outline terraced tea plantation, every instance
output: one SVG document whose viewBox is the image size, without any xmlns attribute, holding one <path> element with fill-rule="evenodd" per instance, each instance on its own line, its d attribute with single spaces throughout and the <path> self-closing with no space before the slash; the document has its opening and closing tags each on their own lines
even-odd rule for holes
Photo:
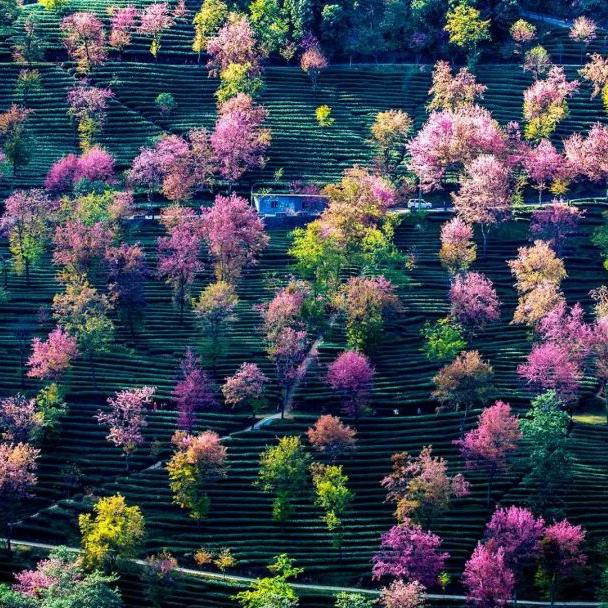
<svg viewBox="0 0 608 608">
<path fill-rule="evenodd" d="M 603 14 L 536 1 L 503 8 L 438 2 L 436 8 L 273 3 L 227 4 L 220 0 L 173 1 L 47 0 L 24 4 L 8 1 L 0 5 L 0 543 L 0 608 L 232 607 L 237 608 L 420 608 L 431 606 L 498 608 L 514 605 L 593 607 L 608 601 L 608 286 L 608 124 L 608 62 Z"/>
</svg>

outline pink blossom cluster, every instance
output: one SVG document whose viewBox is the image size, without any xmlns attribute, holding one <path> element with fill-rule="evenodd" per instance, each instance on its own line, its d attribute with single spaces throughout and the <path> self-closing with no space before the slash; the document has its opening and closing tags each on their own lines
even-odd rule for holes
<svg viewBox="0 0 608 608">
<path fill-rule="evenodd" d="M 85 152 L 79 157 L 73 154 L 66 155 L 55 162 L 49 170 L 45 179 L 45 189 L 55 195 L 62 194 L 69 191 L 82 180 L 99 181 L 109 184 L 115 183 L 115 160 L 111 154 L 99 146 L 94 146 Z"/>
<path fill-rule="evenodd" d="M 157 2 L 148 5 L 140 12 L 140 24 L 138 28 L 138 32 L 143 35 L 150 36 L 155 36 L 174 25 L 174 20 L 169 10 L 168 2 Z"/>
<path fill-rule="evenodd" d="M 14 190 L 12 194 L 4 200 L 4 212 L 0 218 L 0 232 L 7 234 L 12 230 L 16 228 L 22 230 L 27 226 L 38 223 L 38 221 L 47 222 L 51 219 L 53 214 L 57 209 L 57 203 L 53 200 L 41 189 L 32 189 L 28 190 Z"/>
<path fill-rule="evenodd" d="M 53 262 L 58 265 L 72 269 L 79 273 L 86 273 L 94 263 L 104 258 L 106 251 L 111 245 L 114 239 L 114 230 L 104 222 L 96 222 L 90 225 L 83 223 L 80 219 L 75 219 L 56 226 L 53 240 L 55 247 L 53 254 Z"/>
<path fill-rule="evenodd" d="M 87 71 L 93 66 L 103 63 L 107 57 L 105 32 L 101 20 L 91 12 L 76 12 L 63 18 L 60 25 L 61 30 L 64 36 L 64 45 L 69 54 L 78 64 L 81 71 Z"/>
<path fill-rule="evenodd" d="M 177 424 L 178 428 L 191 432 L 195 422 L 196 412 L 215 408 L 218 404 L 214 392 L 211 381 L 207 373 L 202 369 L 200 357 L 196 356 L 189 347 L 180 365 L 180 377 L 172 392 L 172 397 L 176 403 L 179 414 Z"/>
<path fill-rule="evenodd" d="M 158 237 L 158 273 L 172 286 L 175 298 L 182 308 L 188 290 L 198 272 L 202 271 L 203 265 L 199 258 L 201 243 L 200 217 L 196 215 L 192 209 L 179 207 L 169 207 L 163 211 L 161 222 L 164 223 L 169 232 L 169 237 Z"/>
<path fill-rule="evenodd" d="M 266 110 L 261 106 L 255 104 L 249 95 L 240 93 L 226 102 L 219 108 L 218 117 L 215 127 L 210 139 L 211 147 L 217 161 L 219 173 L 226 179 L 233 182 L 239 179 L 249 168 L 263 167 L 265 163 L 264 154 L 270 143 L 270 132 L 266 129 L 260 128 L 266 116 Z"/>
<path fill-rule="evenodd" d="M 286 327 L 291 326 L 300 326 L 299 320 L 305 300 L 310 294 L 310 288 L 306 283 L 294 281 L 278 291 L 273 298 L 267 305 L 258 307 L 263 318 L 265 331 L 268 337 L 272 337 Z"/>
<path fill-rule="evenodd" d="M 591 127 L 586 138 L 576 132 L 564 141 L 564 149 L 566 157 L 573 168 L 574 173 L 584 176 L 593 182 L 603 183 L 608 189 L 608 127 L 597 122 Z"/>
<path fill-rule="evenodd" d="M 424 191 L 428 191 L 438 188 L 447 168 L 453 165 L 463 165 L 481 154 L 491 154 L 499 156 L 505 153 L 507 146 L 505 134 L 487 109 L 476 106 L 471 106 L 452 111 L 438 111 L 432 113 L 427 121 L 407 146 L 411 157 L 410 167 L 417 176 Z"/>
<path fill-rule="evenodd" d="M 268 379 L 266 375 L 261 371 L 257 364 L 253 363 L 243 363 L 235 373 L 226 379 L 222 387 L 222 391 L 226 404 L 237 407 L 249 401 L 260 399 L 265 389 Z"/>
<path fill-rule="evenodd" d="M 373 557 L 373 577 L 377 579 L 388 576 L 409 581 L 417 581 L 427 587 L 433 587 L 436 583 L 438 575 L 443 568 L 449 554 L 440 550 L 442 542 L 441 538 L 431 532 L 425 531 L 419 526 L 408 521 L 401 524 L 393 526 L 390 530 L 382 535 L 380 549 Z"/>
<path fill-rule="evenodd" d="M 342 423 L 340 418 L 330 415 L 322 415 L 317 420 L 314 425 L 307 430 L 308 441 L 315 450 L 323 454 L 327 454 L 332 460 L 345 452 L 354 450 L 356 445 L 356 431 L 350 427 Z"/>
<path fill-rule="evenodd" d="M 368 358 L 364 354 L 354 351 L 344 351 L 328 367 L 326 380 L 332 389 L 342 396 L 344 412 L 348 415 L 356 416 L 367 403 L 372 389 L 375 371 Z"/>
<path fill-rule="evenodd" d="M 40 429 L 42 421 L 40 416 L 37 412 L 35 399 L 27 399 L 22 393 L 17 395 L 0 400 L 0 428 L 2 440 L 12 443 L 32 441 L 36 432 Z"/>
<path fill-rule="evenodd" d="M 481 608 L 493 608 L 497 606 L 505 606 L 514 596 L 518 577 L 526 566 L 539 559 L 542 568 L 553 581 L 554 589 L 560 576 L 573 567 L 583 565 L 587 560 L 582 550 L 585 534 L 581 527 L 564 520 L 546 526 L 542 517 L 535 517 L 531 511 L 522 507 L 513 506 L 497 509 L 486 527 L 485 541 L 479 543 L 465 566 L 463 582 L 468 591 L 467 598 L 472 604 Z"/>
<path fill-rule="evenodd" d="M 561 105 L 566 99 L 570 97 L 578 90 L 579 84 L 578 80 L 568 81 L 563 68 L 558 66 L 553 66 L 550 71 L 546 79 L 540 80 L 536 80 L 524 93 L 524 118 L 528 121 L 545 113 L 552 107 Z"/>
<path fill-rule="evenodd" d="M 107 411 L 101 411 L 96 415 L 99 423 L 109 426 L 108 440 L 117 446 L 121 447 L 127 455 L 144 442 L 142 431 L 147 424 L 145 417 L 145 408 L 152 405 L 152 399 L 155 393 L 155 387 L 145 386 L 141 388 L 120 391 L 107 400 L 109 408 Z"/>
<path fill-rule="evenodd" d="M 28 376 L 41 379 L 56 378 L 69 367 L 70 363 L 78 354 L 77 340 L 71 336 L 61 328 L 57 327 L 50 333 L 44 342 L 39 338 L 34 338 L 32 342 L 32 353 L 29 358 L 27 364 L 29 368 Z"/>
<path fill-rule="evenodd" d="M 549 243 L 555 248 L 557 252 L 560 252 L 567 237 L 575 231 L 581 218 L 584 216 L 584 212 L 576 207 L 560 201 L 554 200 L 552 203 L 534 211 L 532 214 L 530 224 L 530 232 L 534 239 L 539 238 Z"/>
<path fill-rule="evenodd" d="M 247 200 L 234 194 L 228 196 L 217 195 L 211 208 L 201 208 L 201 225 L 203 237 L 207 244 L 209 252 L 215 263 L 216 279 L 233 283 L 241 274 L 243 269 L 254 264 L 258 255 L 267 246 L 269 239 L 264 230 L 263 222 Z"/>
<path fill-rule="evenodd" d="M 235 15 L 207 42 L 207 53 L 211 56 L 207 65 L 211 75 L 215 76 L 232 64 L 247 65 L 249 73 L 254 76 L 260 73 L 260 57 L 258 51 L 254 32 L 249 21 L 245 15 Z"/>
<path fill-rule="evenodd" d="M 460 217 L 456 216 L 441 226 L 440 239 L 442 244 L 448 244 L 456 246 L 472 241 L 473 237 L 473 230 L 471 226 L 465 222 Z"/>
<path fill-rule="evenodd" d="M 464 437 L 453 442 L 458 446 L 468 468 L 487 468 L 491 470 L 506 470 L 508 457 L 517 450 L 518 444 L 522 437 L 517 417 L 512 415 L 510 405 L 502 401 L 498 401 L 493 405 L 484 409 L 480 415 L 477 427 L 466 433 Z"/>
<path fill-rule="evenodd" d="M 597 37 L 597 25 L 591 18 L 584 16 L 579 16 L 574 21 L 569 32 L 569 37 L 573 40 L 584 43 L 586 46 Z"/>
<path fill-rule="evenodd" d="M 482 273 L 469 272 L 455 278 L 451 286 L 449 295 L 451 304 L 451 316 L 464 326 L 476 329 L 482 329 L 487 323 L 498 321 L 500 317 L 500 303 L 495 289 L 491 281 Z"/>
<path fill-rule="evenodd" d="M 139 13 L 136 7 L 132 5 L 127 5 L 120 7 L 116 6 L 110 7 L 109 12 L 111 17 L 110 21 L 111 29 L 109 39 L 109 44 L 114 48 L 121 50 L 130 44 L 132 34 L 135 30 L 136 26 L 136 21 Z"/>
<path fill-rule="evenodd" d="M 27 443 L 20 443 L 14 444 L 6 442 L 0 442 L 0 499 L 7 502 L 30 496 L 31 492 L 37 481 L 36 473 L 37 465 L 36 461 L 40 452 Z"/>
</svg>

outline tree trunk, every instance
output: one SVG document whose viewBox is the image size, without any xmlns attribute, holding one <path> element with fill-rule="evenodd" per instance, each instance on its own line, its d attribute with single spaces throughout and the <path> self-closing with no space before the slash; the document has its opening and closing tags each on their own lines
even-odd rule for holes
<svg viewBox="0 0 608 608">
<path fill-rule="evenodd" d="M 5 547 L 9 557 L 12 556 L 12 531 L 13 527 L 11 523 L 7 521 L 5 525 Z"/>
<path fill-rule="evenodd" d="M 26 285 L 29 287 L 30 285 L 30 262 L 26 258 L 25 263 Z"/>
<path fill-rule="evenodd" d="M 557 572 L 552 575 L 550 586 L 550 603 L 551 607 L 553 607 L 555 603 L 556 590 L 557 586 Z"/>
</svg>

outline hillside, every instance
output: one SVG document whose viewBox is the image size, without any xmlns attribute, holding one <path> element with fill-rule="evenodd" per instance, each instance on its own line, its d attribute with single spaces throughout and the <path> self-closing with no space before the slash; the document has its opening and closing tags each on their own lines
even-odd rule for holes
<svg viewBox="0 0 608 608">
<path fill-rule="evenodd" d="M 260 5 L 219 4 L 215 34 L 226 48 L 196 56 L 191 47 L 197 0 L 173 3 L 157 57 L 134 24 L 123 53 L 105 47 L 116 7 L 145 11 L 154 0 L 75 0 L 47 8 L 31 2 L 0 15 L 0 524 L 0 608 L 56 608 L 54 592 L 67 608 L 84 608 L 80 587 L 96 579 L 95 608 L 404 608 L 525 605 L 599 608 L 608 594 L 606 548 L 608 540 L 608 362 L 608 199 L 604 196 L 608 179 L 608 43 L 601 10 L 588 37 L 572 35 L 578 9 L 556 10 L 548 3 L 480 2 L 469 18 L 491 36 L 456 46 L 441 23 L 459 9 L 437 2 L 416 13 L 414 6 L 342 6 L 328 27 L 334 5 Z M 285 218 L 256 213 L 252 192 L 322 193 L 326 207 L 318 217 L 288 209 Z M 527 16 L 533 36 L 520 45 L 543 44 L 551 59 L 532 76 L 508 24 Z M 13 55 L 32 17 L 45 48 L 30 62 Z M 83 39 L 66 45 L 65 22 L 84 13 Z M 266 586 L 279 589 L 258 605 L 234 594 Z M 584 61 L 596 61 L 598 96 L 579 74 Z M 317 73 L 298 66 L 306 51 L 326 52 Z M 328 418 L 339 427 L 316 441 L 309 431 Z M 387 550 L 387 534 L 411 533 L 400 548 Z M 66 407 L 57 414 L 44 398 L 53 388 Z M 262 50 L 262 39 L 282 33 L 284 46 Z M 438 78 L 446 48 L 452 50 L 442 90 Z M 92 95 L 79 110 L 70 95 L 79 89 Z M 256 11 L 271 11 L 270 24 L 253 26 Z M 255 374 L 231 389 L 246 363 Z M 540 120 L 541 134 L 529 134 L 530 114 Z M 311 32 L 294 33 L 305 12 Z M 340 604 L 339 590 L 364 594 Z M 216 59 L 221 78 L 210 74 L 205 64 Z M 236 66 L 245 69 L 243 79 L 225 74 Z M 304 569 L 282 577 L 281 564 Z M 427 35 L 425 46 L 414 48 L 415 34 Z M 528 296 L 525 322 L 514 322 Z M 502 535 L 494 521 L 512 517 Z M 103 523 L 98 512 L 114 504 Z M 411 599 L 398 598 L 402 583 Z"/>
</svg>

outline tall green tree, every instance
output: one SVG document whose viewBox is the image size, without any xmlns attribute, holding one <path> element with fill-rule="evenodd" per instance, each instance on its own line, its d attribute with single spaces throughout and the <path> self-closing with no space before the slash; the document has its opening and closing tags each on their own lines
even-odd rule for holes
<svg viewBox="0 0 608 608">
<path fill-rule="evenodd" d="M 275 521 L 282 522 L 288 519 L 292 512 L 294 499 L 303 493 L 307 479 L 307 474 L 310 457 L 306 452 L 298 436 L 285 436 L 280 438 L 277 445 L 267 447 L 260 457 L 260 467 L 256 484 L 266 493 L 274 494 L 272 514 Z"/>
<path fill-rule="evenodd" d="M 529 442 L 529 479 L 535 483 L 537 494 L 535 500 L 539 508 L 544 509 L 554 506 L 567 486 L 572 474 L 571 469 L 572 458 L 568 452 L 568 436 L 570 421 L 568 414 L 563 410 L 563 405 L 554 391 L 549 391 L 540 395 L 533 400 L 530 409 L 525 417 L 520 420 L 520 428 L 524 437 Z"/>
</svg>

